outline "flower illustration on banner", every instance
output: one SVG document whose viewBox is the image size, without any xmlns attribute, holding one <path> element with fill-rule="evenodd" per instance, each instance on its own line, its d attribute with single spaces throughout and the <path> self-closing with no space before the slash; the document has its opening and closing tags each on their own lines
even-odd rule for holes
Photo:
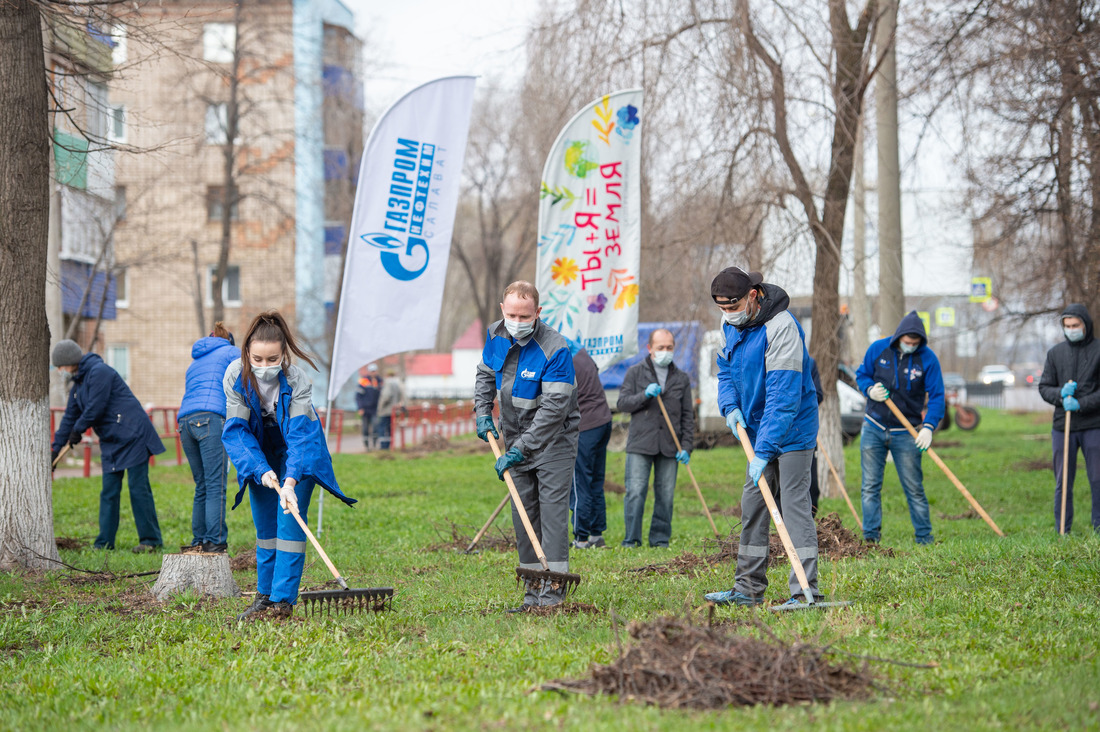
<svg viewBox="0 0 1100 732">
<path fill-rule="evenodd" d="M 569 284 L 578 277 L 579 271 L 579 267 L 574 259 L 566 257 L 562 257 L 555 260 L 552 267 L 552 279 L 557 283 L 564 286 Z"/>
<path fill-rule="evenodd" d="M 571 141 L 565 149 L 564 158 L 564 165 L 567 172 L 578 178 L 585 178 L 588 173 L 598 168 L 599 164 L 591 145 L 587 140 Z"/>
<path fill-rule="evenodd" d="M 607 297 L 602 293 L 587 297 L 588 304 L 587 311 L 594 313 L 602 313 L 607 302 Z"/>
<path fill-rule="evenodd" d="M 630 284 L 623 287 L 616 299 L 614 308 L 618 310 L 634 305 L 637 298 L 638 288 L 638 284 Z"/>
<path fill-rule="evenodd" d="M 634 134 L 634 130 L 640 122 L 637 112 L 637 107 L 628 104 L 617 111 L 616 115 L 618 123 L 615 129 L 616 134 L 622 138 L 625 144 L 629 144 Z"/>
<path fill-rule="evenodd" d="M 575 323 L 575 317 L 579 312 L 579 306 L 575 301 L 575 295 L 567 291 L 552 290 L 548 295 L 543 306 L 542 320 L 552 328 L 561 331 L 567 328 L 573 328 Z"/>
</svg>

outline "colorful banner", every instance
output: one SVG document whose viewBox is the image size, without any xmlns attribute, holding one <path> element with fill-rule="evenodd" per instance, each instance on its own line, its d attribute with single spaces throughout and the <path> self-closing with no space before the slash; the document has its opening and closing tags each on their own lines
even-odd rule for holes
<svg viewBox="0 0 1100 732">
<path fill-rule="evenodd" d="M 362 366 L 390 354 L 434 347 L 440 312 L 475 84 L 473 75 L 438 79 L 419 86 L 397 101 L 376 123 L 366 143 L 360 169 L 341 290 L 327 399 L 333 400 L 346 380 Z"/>
<path fill-rule="evenodd" d="M 642 91 L 634 88 L 606 95 L 581 111 L 563 129 L 548 156 L 541 186 L 536 284 L 540 293 L 543 321 L 572 340 L 579 340 L 601 369 L 637 352 L 640 245 L 640 178 Z"/>
</svg>

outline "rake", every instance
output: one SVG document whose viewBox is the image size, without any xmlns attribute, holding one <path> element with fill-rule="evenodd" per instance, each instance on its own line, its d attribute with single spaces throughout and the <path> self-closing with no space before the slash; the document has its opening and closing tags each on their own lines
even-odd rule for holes
<svg viewBox="0 0 1100 732">
<path fill-rule="evenodd" d="M 553 590 L 564 589 L 564 595 L 568 595 L 569 591 L 579 585 L 581 581 L 580 575 L 574 573 L 550 571 L 546 557 L 513 481 L 510 470 L 503 473 L 511 498 L 542 568 L 538 570 L 521 567 L 516 568 L 517 581 L 522 580 L 540 592 L 548 587 Z M 493 435 L 488 433 L 488 440 L 497 459 L 501 457 L 502 453 Z"/>
<path fill-rule="evenodd" d="M 348 615 L 368 611 L 381 611 L 392 609 L 392 600 L 394 591 L 392 587 L 366 588 L 349 588 L 347 584 L 298 512 L 294 503 L 288 503 L 289 510 L 312 544 L 342 589 L 334 590 L 302 592 L 299 596 L 305 611 L 310 614 Z"/>
</svg>

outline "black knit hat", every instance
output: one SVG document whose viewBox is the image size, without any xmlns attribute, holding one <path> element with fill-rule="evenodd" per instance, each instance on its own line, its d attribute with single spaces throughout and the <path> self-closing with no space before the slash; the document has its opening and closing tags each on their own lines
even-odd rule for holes
<svg viewBox="0 0 1100 732">
<path fill-rule="evenodd" d="M 758 272 L 747 272 L 737 267 L 728 267 L 720 272 L 713 280 L 711 288 L 712 299 L 722 297 L 732 301 L 738 300 L 746 296 L 751 289 L 762 283 L 762 274 Z"/>
</svg>

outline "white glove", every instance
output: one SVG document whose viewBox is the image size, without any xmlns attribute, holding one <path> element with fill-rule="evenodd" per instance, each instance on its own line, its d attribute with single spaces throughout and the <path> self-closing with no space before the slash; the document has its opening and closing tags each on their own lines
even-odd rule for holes
<svg viewBox="0 0 1100 732">
<path fill-rule="evenodd" d="M 915 440 L 915 444 L 921 452 L 926 451 L 931 446 L 933 435 L 933 431 L 927 427 L 923 427 L 919 432 Z"/>
<path fill-rule="evenodd" d="M 298 513 L 298 503 L 294 489 L 295 483 L 289 478 L 284 485 L 279 491 L 280 499 L 280 506 L 283 510 L 283 514 L 289 514 L 292 506 L 295 513 Z"/>
<path fill-rule="evenodd" d="M 264 486 L 277 491 L 279 490 L 279 484 L 277 474 L 273 471 L 268 470 L 261 478 L 261 482 Z"/>
<path fill-rule="evenodd" d="M 877 402 L 884 402 L 889 396 L 889 390 L 881 383 L 877 383 L 868 390 L 868 397 Z"/>
</svg>

